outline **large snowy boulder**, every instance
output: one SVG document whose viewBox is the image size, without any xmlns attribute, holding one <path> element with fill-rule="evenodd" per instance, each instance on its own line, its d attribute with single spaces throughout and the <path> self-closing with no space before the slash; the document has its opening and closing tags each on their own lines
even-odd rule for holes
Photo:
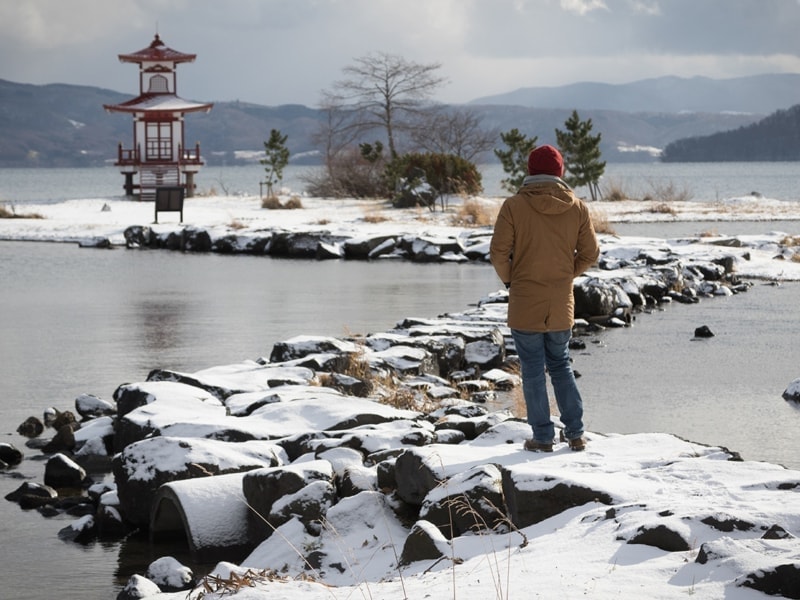
<svg viewBox="0 0 800 600">
<path fill-rule="evenodd" d="M 113 470 L 118 490 L 120 511 L 124 519 L 133 524 L 147 527 L 150 521 L 151 511 L 158 487 L 168 482 L 200 477 L 240 472 L 283 464 L 287 458 L 281 447 L 271 442 L 255 441 L 232 443 L 213 440 L 180 438 L 162 436 L 145 439 L 129 445 L 113 459 Z"/>
</svg>

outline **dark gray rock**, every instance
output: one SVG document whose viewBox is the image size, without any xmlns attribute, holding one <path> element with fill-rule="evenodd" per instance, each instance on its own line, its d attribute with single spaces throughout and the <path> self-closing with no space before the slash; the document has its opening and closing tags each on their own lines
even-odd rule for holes
<svg viewBox="0 0 800 600">
<path fill-rule="evenodd" d="M 58 489 L 61 488 L 80 488 L 86 478 L 86 471 L 78 464 L 64 454 L 59 453 L 53 456 L 48 460 L 45 468 L 44 481 L 45 485 Z"/>
<path fill-rule="evenodd" d="M 127 248 L 148 248 L 152 246 L 154 242 L 154 235 L 152 229 L 146 226 L 130 226 L 123 232 Z"/>
<path fill-rule="evenodd" d="M 160 594 L 161 590 L 155 583 L 140 575 L 134 574 L 128 581 L 123 589 L 117 595 L 116 600 L 139 600 Z"/>
<path fill-rule="evenodd" d="M 62 425 L 56 429 L 56 432 L 49 442 L 42 447 L 42 452 L 48 454 L 64 452 L 72 452 L 76 446 L 74 431 L 77 425 L 76 423 Z"/>
<path fill-rule="evenodd" d="M 589 319 L 593 317 L 609 316 L 615 314 L 618 308 L 629 309 L 634 305 L 629 296 L 617 283 L 593 279 L 585 283 L 573 286 L 575 303 L 574 313 L 576 317 Z"/>
<path fill-rule="evenodd" d="M 358 348 L 355 344 L 330 337 L 300 336 L 292 339 L 279 342 L 274 345 L 269 358 L 269 363 L 284 363 L 317 354 L 334 354 L 343 356 L 343 362 L 336 371 L 341 372 L 345 371 L 346 363 L 350 358 L 346 355 L 358 354 Z"/>
<path fill-rule="evenodd" d="M 511 472 L 503 468 L 503 485 L 504 495 L 510 518 L 516 527 L 521 529 L 540 522 L 573 507 L 582 505 L 591 502 L 600 502 L 611 506 L 613 500 L 607 493 L 553 479 L 543 475 L 540 489 L 532 490 L 518 489 Z"/>
<path fill-rule="evenodd" d="M 25 482 L 15 490 L 4 496 L 6 500 L 19 503 L 24 497 L 30 497 L 43 498 L 49 500 L 55 499 L 58 495 L 56 490 L 49 486 L 30 482 Z"/>
<path fill-rule="evenodd" d="M 84 420 L 104 416 L 112 415 L 116 413 L 116 406 L 91 394 L 82 394 L 75 399 L 75 405 L 76 411 Z"/>
<path fill-rule="evenodd" d="M 17 428 L 17 433 L 24 437 L 31 438 L 35 438 L 41 435 L 44 430 L 44 425 L 41 420 L 34 416 L 30 416 L 22 423 Z"/>
<path fill-rule="evenodd" d="M 473 341 L 466 344 L 464 352 L 464 362 L 466 366 L 478 369 L 480 371 L 486 371 L 495 368 L 503 367 L 506 357 L 506 353 L 504 339 L 502 334 L 499 329 L 495 329 L 488 333 L 489 339 L 479 340 Z"/>
<path fill-rule="evenodd" d="M 270 525 L 275 528 L 279 527 L 292 519 L 298 519 L 303 525 L 308 533 L 319 536 L 327 510 L 337 502 L 336 489 L 331 481 L 313 481 L 293 494 L 281 497 L 280 502 L 273 505 L 267 519 Z"/>
<path fill-rule="evenodd" d="M 0 442 L 0 460 L 8 466 L 15 466 L 21 463 L 24 456 L 22 452 L 12 444 L 4 442 Z"/>
<path fill-rule="evenodd" d="M 192 589 L 196 583 L 192 570 L 171 556 L 164 556 L 150 563 L 145 573 L 145 577 L 157 585 L 162 592 L 167 593 L 173 593 Z"/>
<path fill-rule="evenodd" d="M 95 540 L 97 536 L 97 532 L 95 520 L 92 516 L 84 516 L 74 521 L 69 525 L 61 529 L 58 533 L 58 537 L 63 540 L 83 544 L 87 544 Z"/>
<path fill-rule="evenodd" d="M 436 561 L 451 555 L 452 549 L 449 542 L 435 525 L 423 520 L 415 523 L 405 541 L 399 562 L 400 566 L 406 566 L 419 561 Z"/>
<path fill-rule="evenodd" d="M 768 569 L 760 569 L 744 576 L 739 586 L 754 589 L 770 596 L 778 596 L 795 600 L 800 599 L 800 565 L 793 563 L 787 563 Z"/>
<path fill-rule="evenodd" d="M 365 260 L 369 258 L 376 258 L 384 254 L 392 253 L 395 247 L 395 237 L 387 235 L 383 235 L 366 238 L 361 238 L 345 240 L 343 245 L 345 258 L 350 259 L 360 259 Z"/>
<path fill-rule="evenodd" d="M 795 402 L 800 403 L 800 378 L 790 383 L 790 384 L 784 391 L 782 395 L 783 399 L 787 401 L 791 401 Z"/>
<path fill-rule="evenodd" d="M 477 533 L 483 531 L 507 532 L 508 519 L 504 513 L 504 502 L 499 469 L 493 465 L 479 465 L 452 477 L 447 481 L 442 483 L 434 499 L 426 498 L 420 510 L 420 517 L 434 524 L 448 540 L 467 533 Z M 448 493 L 448 489 L 453 489 L 454 493 Z"/>
<path fill-rule="evenodd" d="M 152 437 L 130 444 L 114 457 L 112 467 L 118 491 L 120 513 L 127 524 L 144 527 L 149 525 L 152 505 L 158 488 L 164 483 L 213 474 L 237 473 L 281 464 L 283 457 L 274 443 L 260 441 L 233 443 L 213 440 L 164 437 Z M 164 461 L 163 456 L 170 456 L 169 461 Z M 220 460 L 221 455 L 225 457 L 224 462 Z"/>
<path fill-rule="evenodd" d="M 273 512 L 273 507 L 279 500 L 292 497 L 311 484 L 320 481 L 328 485 L 316 501 L 308 499 L 308 512 L 313 513 L 321 507 L 321 503 L 333 500 L 333 471 L 330 463 L 322 459 L 290 466 L 256 469 L 248 472 L 244 477 L 242 483 L 242 492 L 251 509 L 248 515 L 248 533 L 251 542 L 258 543 L 271 535 L 275 528 L 284 523 L 291 517 L 291 513 L 283 509 Z M 293 508 L 302 509 L 304 500 L 298 498 L 293 503 Z"/>
<path fill-rule="evenodd" d="M 420 507 L 428 493 L 439 485 L 439 475 L 431 471 L 426 462 L 422 457 L 413 451 L 407 450 L 399 455 L 394 463 L 395 481 L 398 496 L 405 502 Z"/>
<path fill-rule="evenodd" d="M 628 540 L 627 544 L 639 544 L 651 546 L 658 548 L 667 552 L 678 552 L 687 551 L 691 549 L 689 542 L 680 534 L 664 524 L 660 524 L 654 527 L 652 526 L 641 526 L 634 535 Z"/>
<path fill-rule="evenodd" d="M 694 333 L 694 337 L 699 338 L 710 338 L 716 336 L 706 324 L 695 329 Z"/>
</svg>

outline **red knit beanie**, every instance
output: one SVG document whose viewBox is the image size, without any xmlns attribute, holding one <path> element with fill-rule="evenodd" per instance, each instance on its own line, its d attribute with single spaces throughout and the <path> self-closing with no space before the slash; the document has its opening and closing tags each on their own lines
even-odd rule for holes
<svg viewBox="0 0 800 600">
<path fill-rule="evenodd" d="M 531 151 L 528 158 L 528 174 L 531 175 L 543 174 L 561 177 L 564 171 L 563 159 L 560 153 L 555 147 L 548 145 L 542 145 Z"/>
</svg>

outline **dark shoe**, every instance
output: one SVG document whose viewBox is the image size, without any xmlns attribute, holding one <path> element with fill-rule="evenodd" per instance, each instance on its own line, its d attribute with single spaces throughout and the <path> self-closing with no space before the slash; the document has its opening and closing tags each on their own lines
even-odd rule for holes
<svg viewBox="0 0 800 600">
<path fill-rule="evenodd" d="M 524 449 L 529 451 L 538 452 L 553 452 L 553 443 L 544 443 L 531 439 L 524 441 Z"/>
<path fill-rule="evenodd" d="M 580 437 L 568 440 L 569 448 L 573 451 L 581 451 L 585 450 L 586 443 L 583 437 Z"/>
<path fill-rule="evenodd" d="M 569 447 L 573 451 L 581 451 L 585 450 L 586 444 L 586 440 L 582 437 L 575 438 L 567 440 L 563 430 L 559 430 L 559 440 L 562 442 L 567 442 Z"/>
</svg>

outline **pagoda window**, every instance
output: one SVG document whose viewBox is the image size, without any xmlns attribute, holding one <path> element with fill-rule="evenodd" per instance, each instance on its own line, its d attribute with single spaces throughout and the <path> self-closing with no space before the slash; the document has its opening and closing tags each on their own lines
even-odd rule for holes
<svg viewBox="0 0 800 600">
<path fill-rule="evenodd" d="M 148 93 L 169 93 L 169 85 L 168 80 L 165 76 L 161 75 L 153 75 L 149 80 L 149 86 Z"/>
<path fill-rule="evenodd" d="M 146 151 L 146 160 L 151 161 L 171 161 L 173 157 L 172 124 L 169 122 L 148 122 L 146 125 L 146 139 L 145 143 Z"/>
</svg>

